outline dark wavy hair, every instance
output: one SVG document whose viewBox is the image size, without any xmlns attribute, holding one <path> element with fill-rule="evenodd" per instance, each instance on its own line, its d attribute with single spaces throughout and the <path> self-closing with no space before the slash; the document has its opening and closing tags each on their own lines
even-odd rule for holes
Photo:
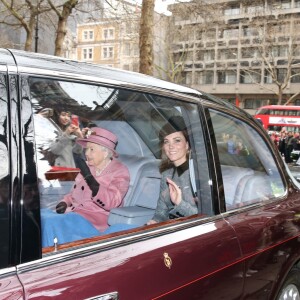
<svg viewBox="0 0 300 300">
<path fill-rule="evenodd" d="M 163 150 L 164 138 L 170 134 L 174 133 L 175 132 L 182 132 L 183 135 L 189 146 L 190 147 L 188 132 L 187 128 L 183 119 L 181 116 L 172 116 L 168 121 L 162 128 L 159 133 L 159 137 L 161 153 L 161 162 L 159 168 L 159 170 L 162 174 L 162 172 L 173 167 L 174 165 L 168 158 L 166 154 L 165 154 Z M 187 151 L 186 158 L 188 161 L 189 157 L 189 151 Z"/>
<path fill-rule="evenodd" d="M 68 110 L 61 108 L 63 109 L 55 108 L 57 109 L 53 109 L 53 114 L 52 119 L 62 131 L 65 131 L 66 129 L 70 124 L 64 125 L 61 124 L 59 120 L 59 117 L 62 112 L 65 112 L 69 114 L 70 118 L 71 118 L 71 112 L 67 111 Z M 71 124 L 71 119 L 70 121 Z"/>
</svg>

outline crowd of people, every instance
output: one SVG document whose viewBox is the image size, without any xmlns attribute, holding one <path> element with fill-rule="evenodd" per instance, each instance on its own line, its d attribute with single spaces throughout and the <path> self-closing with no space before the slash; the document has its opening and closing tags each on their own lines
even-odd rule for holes
<svg viewBox="0 0 300 300">
<path fill-rule="evenodd" d="M 299 132 L 288 131 L 285 126 L 283 127 L 280 132 L 272 132 L 271 131 L 270 136 L 272 140 L 278 149 L 281 155 L 284 159 L 287 164 L 292 165 L 297 164 L 295 165 L 300 165 L 300 159 L 299 159 L 295 162 L 293 161 L 292 156 L 292 152 L 295 150 L 300 150 L 300 136 Z"/>
</svg>

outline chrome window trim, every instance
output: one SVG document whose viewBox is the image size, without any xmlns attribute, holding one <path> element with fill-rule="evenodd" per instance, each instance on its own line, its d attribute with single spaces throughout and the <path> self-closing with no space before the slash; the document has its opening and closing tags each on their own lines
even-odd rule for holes
<svg viewBox="0 0 300 300">
<path fill-rule="evenodd" d="M 16 275 L 17 271 L 17 268 L 15 267 L 10 267 L 6 268 L 0 269 L 0 278 L 3 277 L 11 276 Z"/>
<path fill-rule="evenodd" d="M 126 245 L 133 244 L 149 239 L 156 238 L 170 234 L 182 234 L 185 239 L 187 235 L 182 233 L 183 230 L 189 230 L 194 233 L 189 235 L 189 238 L 193 238 L 199 236 L 200 232 L 198 227 L 202 225 L 207 226 L 216 220 L 224 218 L 221 214 L 216 216 L 200 217 L 194 220 L 190 220 L 166 227 L 154 229 L 152 228 L 145 232 L 137 234 L 133 233 L 128 236 L 121 237 L 117 237 L 112 240 L 95 242 L 96 244 L 84 246 L 85 245 L 79 246 L 81 248 L 72 249 L 72 248 L 50 253 L 38 260 L 33 261 L 17 265 L 17 272 L 21 273 L 29 271 L 33 269 L 45 267 L 54 263 L 62 262 L 70 259 L 74 259 L 96 254 L 112 248 L 122 247 Z"/>
<path fill-rule="evenodd" d="M 273 205 L 280 205 L 279 201 L 280 202 L 285 201 L 288 193 L 286 188 L 286 193 L 282 195 L 279 197 L 274 197 L 270 199 L 259 202 L 251 203 L 251 204 L 239 207 L 229 210 L 225 211 L 227 212 L 222 212 L 221 215 L 225 218 L 230 217 L 228 216 L 235 215 L 241 213 L 243 213 L 249 210 L 258 209 L 264 206 Z"/>
</svg>

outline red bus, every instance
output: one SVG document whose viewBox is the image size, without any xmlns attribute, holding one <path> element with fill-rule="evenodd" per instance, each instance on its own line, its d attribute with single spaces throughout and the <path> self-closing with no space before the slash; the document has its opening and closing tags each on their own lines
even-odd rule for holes
<svg viewBox="0 0 300 300">
<path fill-rule="evenodd" d="M 300 106 L 295 106 L 273 105 L 264 106 L 259 108 L 255 113 L 254 117 L 261 122 L 264 128 L 269 131 L 281 131 L 282 127 L 286 127 L 287 131 L 300 132 Z"/>
</svg>

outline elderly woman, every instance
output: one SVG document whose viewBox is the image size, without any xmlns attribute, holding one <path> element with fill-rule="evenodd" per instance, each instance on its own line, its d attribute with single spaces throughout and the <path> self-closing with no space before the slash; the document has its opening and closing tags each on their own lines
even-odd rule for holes
<svg viewBox="0 0 300 300">
<path fill-rule="evenodd" d="M 171 219 L 192 215 L 198 213 L 197 202 L 192 192 L 189 170 L 188 158 L 190 149 L 186 127 L 182 117 L 177 116 L 170 118 L 168 123 L 160 130 L 160 139 L 162 146 L 162 159 L 160 169 L 162 173 L 160 193 L 156 210 L 153 218 L 147 223 L 148 225 L 153 224 Z"/>
<path fill-rule="evenodd" d="M 77 158 L 76 163 L 81 170 L 75 179 L 75 183 L 70 193 L 66 195 L 56 208 L 57 213 L 76 212 L 91 222 L 96 229 L 103 232 L 108 226 L 107 221 L 109 213 L 112 208 L 118 207 L 123 205 L 123 199 L 128 189 L 130 179 L 128 169 L 122 163 L 115 159 L 117 156 L 115 149 L 117 142 L 117 137 L 111 132 L 105 129 L 93 127 L 86 138 L 77 140 L 77 143 L 84 147 L 87 164 L 82 160 Z"/>
<path fill-rule="evenodd" d="M 57 214 L 48 210 L 42 210 L 42 241 L 43 247 L 52 246 L 54 240 L 58 240 L 58 243 L 64 243 L 99 235 L 108 228 L 107 222 L 109 213 L 112 208 L 118 207 L 123 205 L 123 199 L 127 192 L 129 185 L 130 177 L 127 167 L 116 159 L 117 155 L 115 149 L 117 142 L 117 137 L 111 132 L 105 129 L 95 127 L 89 130 L 86 138 L 77 139 L 77 143 L 85 149 L 86 162 L 78 155 L 74 155 L 76 166 L 81 170 L 75 179 L 74 185 L 69 193 L 57 204 L 56 209 Z"/>
</svg>

